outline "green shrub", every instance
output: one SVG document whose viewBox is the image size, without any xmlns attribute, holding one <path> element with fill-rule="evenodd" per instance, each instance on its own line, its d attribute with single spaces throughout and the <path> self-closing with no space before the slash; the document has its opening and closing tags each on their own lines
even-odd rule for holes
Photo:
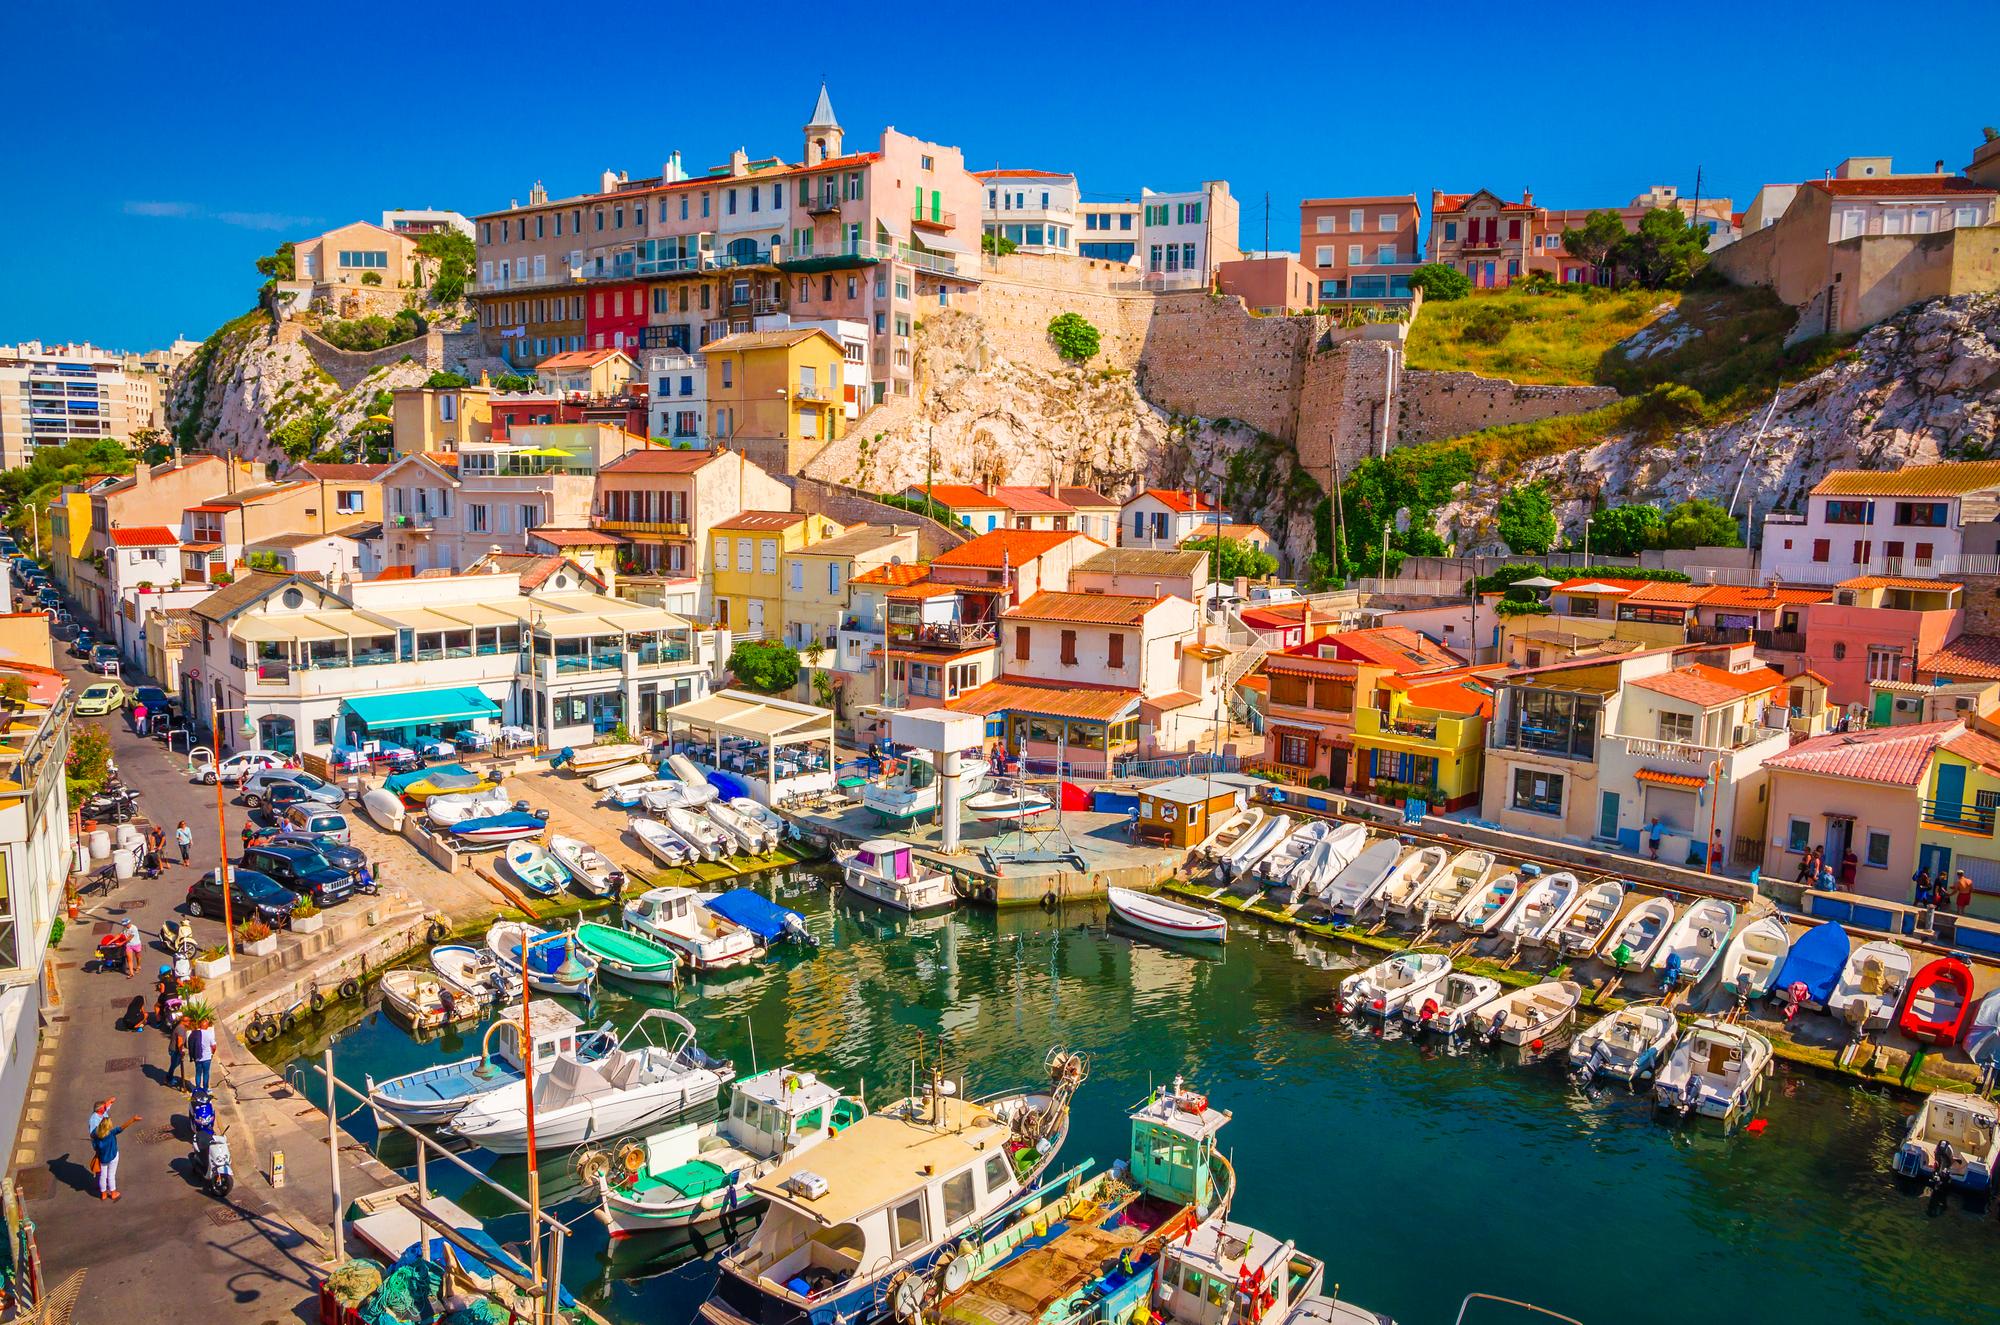
<svg viewBox="0 0 2000 1325">
<path fill-rule="evenodd" d="M 1100 334 L 1097 328 L 1080 315 L 1073 312 L 1065 312 L 1052 319 L 1048 325 L 1047 332 L 1060 357 L 1068 362 L 1081 364 L 1100 352 Z"/>
<path fill-rule="evenodd" d="M 773 641 L 743 641 L 733 647 L 727 664 L 738 683 L 750 689 L 766 693 L 781 693 L 796 686 L 800 670 L 799 654 L 787 645 Z"/>
<path fill-rule="evenodd" d="M 380 286 L 383 282 L 382 276 L 378 272 L 369 271 L 363 273 L 360 279 L 360 283 L 365 286 Z"/>
<path fill-rule="evenodd" d="M 1473 289 L 1470 278 L 1452 266 L 1440 263 L 1426 263 L 1415 268 L 1408 279 L 1411 288 L 1422 292 L 1426 301 L 1455 301 L 1467 297 Z"/>
<path fill-rule="evenodd" d="M 1487 304 L 1477 308 L 1473 313 L 1459 328 L 1458 335 L 1461 340 L 1482 345 L 1497 345 L 1504 340 L 1514 324 L 1514 318 L 1498 305 Z"/>
</svg>

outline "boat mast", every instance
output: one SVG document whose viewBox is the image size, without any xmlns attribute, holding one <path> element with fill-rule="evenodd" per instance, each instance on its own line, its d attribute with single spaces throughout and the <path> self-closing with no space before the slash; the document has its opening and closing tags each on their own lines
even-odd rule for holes
<svg viewBox="0 0 2000 1325">
<path fill-rule="evenodd" d="M 520 928 L 522 960 L 521 1044 L 524 1072 L 527 1160 L 527 1182 L 532 1234 L 530 1239 L 531 1275 L 535 1283 L 543 1287 L 550 1321 L 556 1318 L 556 1302 L 559 1292 L 549 1292 L 542 1278 L 541 1208 L 539 1198 L 539 1178 L 536 1151 L 534 1093 L 535 1044 L 532 1036 L 530 1008 L 531 996 L 532 945 L 526 923 Z"/>
</svg>

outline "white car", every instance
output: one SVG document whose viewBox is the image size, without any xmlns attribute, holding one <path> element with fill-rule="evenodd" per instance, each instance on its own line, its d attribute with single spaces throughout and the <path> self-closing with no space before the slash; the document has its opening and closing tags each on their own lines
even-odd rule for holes
<svg viewBox="0 0 2000 1325">
<path fill-rule="evenodd" d="M 226 785 L 234 785 L 251 773 L 261 770 L 281 767 L 283 762 L 281 757 L 265 751 L 242 751 L 224 758 L 219 766 L 212 762 L 197 765 L 195 781 L 205 785 L 213 785 L 219 778 Z"/>
</svg>

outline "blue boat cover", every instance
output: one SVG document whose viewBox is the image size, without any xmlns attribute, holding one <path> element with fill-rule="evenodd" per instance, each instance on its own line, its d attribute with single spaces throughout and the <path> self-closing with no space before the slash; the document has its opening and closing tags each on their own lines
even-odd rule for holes
<svg viewBox="0 0 2000 1325">
<path fill-rule="evenodd" d="M 505 829 L 540 826 L 545 822 L 533 814 L 511 810 L 499 814 L 464 820 L 450 826 L 449 832 L 461 835 L 484 829 Z"/>
<path fill-rule="evenodd" d="M 1779 971 L 1772 988 L 1773 997 L 1781 997 L 1794 983 L 1806 986 L 1810 1002 L 1823 1004 L 1834 989 L 1850 953 L 1851 939 L 1840 924 L 1829 921 L 1809 931 L 1794 944 Z"/>
<path fill-rule="evenodd" d="M 706 778 L 710 786 L 714 787 L 719 799 L 726 804 L 728 801 L 749 796 L 749 790 L 743 780 L 723 772 L 706 772 Z"/>
<path fill-rule="evenodd" d="M 401 795 L 404 789 L 415 782 L 428 778 L 444 775 L 474 776 L 457 764 L 439 765 L 392 775 L 384 780 L 384 787 L 394 794 Z"/>
<path fill-rule="evenodd" d="M 739 888 L 724 892 L 708 903 L 710 909 L 768 941 L 786 936 L 788 917 L 803 925 L 803 918 L 795 911 L 774 902 L 747 888 Z"/>
<path fill-rule="evenodd" d="M 548 942 L 536 944 L 529 958 L 529 967 L 535 974 L 554 975 L 569 961 L 569 939 L 565 936 Z M 521 949 L 518 945 L 510 948 L 510 955 L 518 964 L 521 959 Z"/>
<path fill-rule="evenodd" d="M 441 1237 L 430 1238 L 429 1255 L 432 1264 L 441 1265 L 450 1257 L 464 1264 L 472 1274 L 483 1279 L 494 1279 L 493 1267 L 497 1265 L 524 1276 L 532 1274 L 530 1268 L 506 1251 L 479 1226 L 454 1228 L 454 1233 L 462 1240 L 480 1249 L 481 1257 L 472 1257 L 450 1245 Z M 413 1242 L 398 1262 L 399 1266 L 419 1260 L 419 1245 Z M 566 1289 L 561 1289 L 560 1299 L 564 1308 L 574 1308 L 575 1300 Z"/>
</svg>

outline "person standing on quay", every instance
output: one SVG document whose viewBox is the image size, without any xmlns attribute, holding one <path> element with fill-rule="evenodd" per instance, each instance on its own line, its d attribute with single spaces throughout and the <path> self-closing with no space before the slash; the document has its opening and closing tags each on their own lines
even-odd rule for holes
<svg viewBox="0 0 2000 1325">
<path fill-rule="evenodd" d="M 193 1090 L 206 1092 L 209 1088 L 210 1068 L 215 1046 L 215 1031 L 210 1026 L 196 1026 L 189 1037 L 188 1052 L 194 1066 Z"/>
<path fill-rule="evenodd" d="M 191 830 L 186 820 L 182 819 L 178 823 L 174 833 L 174 839 L 179 851 L 181 863 L 185 866 L 189 863 L 191 850 L 192 836 Z"/>
<path fill-rule="evenodd" d="M 134 1115 L 121 1125 L 115 1127 L 107 1117 L 100 1120 L 93 1135 L 94 1157 L 97 1167 L 99 1198 L 114 1201 L 121 1199 L 121 1194 L 117 1189 L 116 1178 L 119 1156 L 118 1135 L 141 1119 L 139 1115 Z"/>
</svg>

